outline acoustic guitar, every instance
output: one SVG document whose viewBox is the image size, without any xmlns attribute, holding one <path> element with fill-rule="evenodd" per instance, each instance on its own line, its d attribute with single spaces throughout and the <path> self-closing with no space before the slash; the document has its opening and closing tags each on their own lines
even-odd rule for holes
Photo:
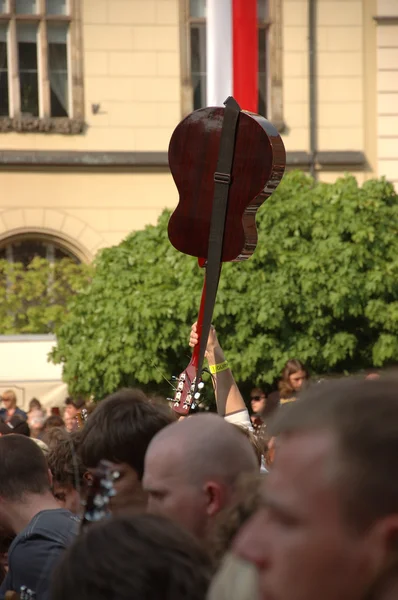
<svg viewBox="0 0 398 600">
<path fill-rule="evenodd" d="M 226 213 L 221 226 L 222 248 L 218 274 L 221 270 L 221 263 L 229 261 L 245 261 L 254 253 L 257 243 L 256 213 L 265 200 L 271 196 L 283 177 L 286 161 L 286 156 L 283 141 L 274 126 L 262 116 L 244 111 L 235 103 L 239 111 L 238 122 L 230 142 L 234 145 L 231 173 L 224 174 L 218 172 L 221 139 L 226 108 L 220 107 L 205 108 L 195 111 L 185 118 L 175 129 L 169 145 L 169 166 L 179 193 L 179 202 L 169 221 L 168 232 L 170 242 L 179 251 L 198 258 L 199 266 L 209 270 L 208 257 L 216 185 L 228 185 L 228 199 Z M 187 415 L 200 396 L 200 386 L 197 378 L 198 374 L 200 342 L 195 346 L 189 365 L 178 377 L 172 407 L 180 415 Z M 198 318 L 197 330 L 201 341 L 206 293 L 206 280 L 205 276 Z M 218 236 L 213 227 L 213 238 Z"/>
</svg>

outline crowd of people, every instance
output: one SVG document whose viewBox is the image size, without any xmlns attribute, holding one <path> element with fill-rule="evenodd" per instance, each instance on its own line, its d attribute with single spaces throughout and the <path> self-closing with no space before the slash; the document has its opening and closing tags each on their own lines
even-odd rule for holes
<svg viewBox="0 0 398 600">
<path fill-rule="evenodd" d="M 3 393 L 0 414 L 0 598 L 51 600 L 206 600 L 318 600 L 321 595 L 327 600 L 389 600 L 398 596 L 398 486 L 395 482 L 395 468 L 398 464 L 398 406 L 397 381 L 377 374 L 312 384 L 305 365 L 292 359 L 285 366 L 276 393 L 254 387 L 246 406 L 213 327 L 206 348 L 217 404 L 217 413 L 203 412 L 180 418 L 165 401 L 149 397 L 137 389 L 122 389 L 93 405 L 80 398 L 67 398 L 61 414 L 46 414 L 37 398 L 31 401 L 27 414 L 17 406 L 16 395 L 10 390 Z M 199 343 L 195 323 L 190 333 L 190 347 Z"/>
</svg>

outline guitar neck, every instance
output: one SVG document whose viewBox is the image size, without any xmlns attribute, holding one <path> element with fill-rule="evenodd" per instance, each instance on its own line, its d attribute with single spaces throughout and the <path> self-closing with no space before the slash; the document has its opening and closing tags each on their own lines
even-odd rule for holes
<svg viewBox="0 0 398 600">
<path fill-rule="evenodd" d="M 200 349 L 200 344 L 202 331 L 204 312 L 206 293 L 206 270 L 203 285 L 201 299 L 197 322 L 197 333 L 199 337 L 198 342 L 195 346 L 193 351 L 192 356 L 190 363 L 193 367 L 198 368 Z"/>
</svg>

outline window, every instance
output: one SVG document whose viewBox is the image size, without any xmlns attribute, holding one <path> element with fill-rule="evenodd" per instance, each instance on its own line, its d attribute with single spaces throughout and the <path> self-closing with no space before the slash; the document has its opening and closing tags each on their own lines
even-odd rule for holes
<svg viewBox="0 0 398 600">
<path fill-rule="evenodd" d="M 206 106 L 206 0 L 188 0 L 189 4 L 188 12 L 189 32 L 189 56 L 190 80 L 192 91 L 192 106 L 193 110 Z M 258 97 L 258 113 L 266 116 L 267 112 L 267 96 L 268 92 L 267 85 L 267 41 L 269 24 L 268 5 L 268 0 L 257 0 L 258 28 L 258 40 L 259 54 L 258 77 L 259 96 Z"/>
<path fill-rule="evenodd" d="M 7 31 L 5 26 L 0 23 L 0 116 L 8 116 L 9 112 L 9 97 L 8 74 L 8 64 L 7 41 Z"/>
<path fill-rule="evenodd" d="M 34 116 L 39 116 L 38 68 L 37 45 L 38 29 L 37 25 L 32 25 L 21 23 L 17 23 L 18 70 L 19 80 L 20 103 L 21 113 Z"/>
<path fill-rule="evenodd" d="M 46 120 L 48 126 L 44 129 L 49 132 L 48 121 L 55 119 L 82 120 L 83 114 L 82 99 L 81 54 L 81 37 L 77 32 L 80 22 L 81 3 L 74 0 L 0 0 L 0 117 L 19 117 L 30 122 L 29 130 L 34 130 L 31 123 Z M 81 132 L 74 130 L 70 133 Z"/>
<path fill-rule="evenodd" d="M 35 257 L 45 258 L 52 264 L 57 261 L 67 258 L 76 263 L 80 262 L 74 254 L 51 241 L 34 236 L 30 236 L 20 236 L 0 246 L 0 260 L 6 260 L 11 263 L 22 263 L 26 268 Z"/>
<path fill-rule="evenodd" d="M 68 74 L 67 35 L 68 33 L 66 25 L 50 24 L 48 27 L 48 44 L 49 66 L 50 96 L 50 101 L 51 115 L 55 117 L 64 117 L 68 116 L 69 110 Z"/>
</svg>

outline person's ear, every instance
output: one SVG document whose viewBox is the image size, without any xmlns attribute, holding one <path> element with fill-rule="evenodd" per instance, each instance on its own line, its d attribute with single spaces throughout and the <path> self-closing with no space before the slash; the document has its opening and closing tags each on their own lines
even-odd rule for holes
<svg viewBox="0 0 398 600">
<path fill-rule="evenodd" d="M 50 485 L 51 490 L 53 486 L 53 477 L 52 473 L 50 469 L 48 469 L 48 477 Z"/>
<path fill-rule="evenodd" d="M 378 520 L 370 530 L 368 534 L 369 560 L 373 573 L 382 573 L 389 570 L 390 566 L 397 563 L 398 555 L 398 512 Z"/>
<path fill-rule="evenodd" d="M 206 512 L 209 517 L 212 517 L 219 513 L 221 509 L 225 506 L 227 493 L 225 487 L 217 482 L 213 481 L 210 481 L 205 483 L 204 489 L 206 496 Z"/>
<path fill-rule="evenodd" d="M 91 483 L 93 480 L 93 474 L 91 472 L 87 470 L 84 474 L 83 476 L 83 480 L 87 483 Z"/>
</svg>

